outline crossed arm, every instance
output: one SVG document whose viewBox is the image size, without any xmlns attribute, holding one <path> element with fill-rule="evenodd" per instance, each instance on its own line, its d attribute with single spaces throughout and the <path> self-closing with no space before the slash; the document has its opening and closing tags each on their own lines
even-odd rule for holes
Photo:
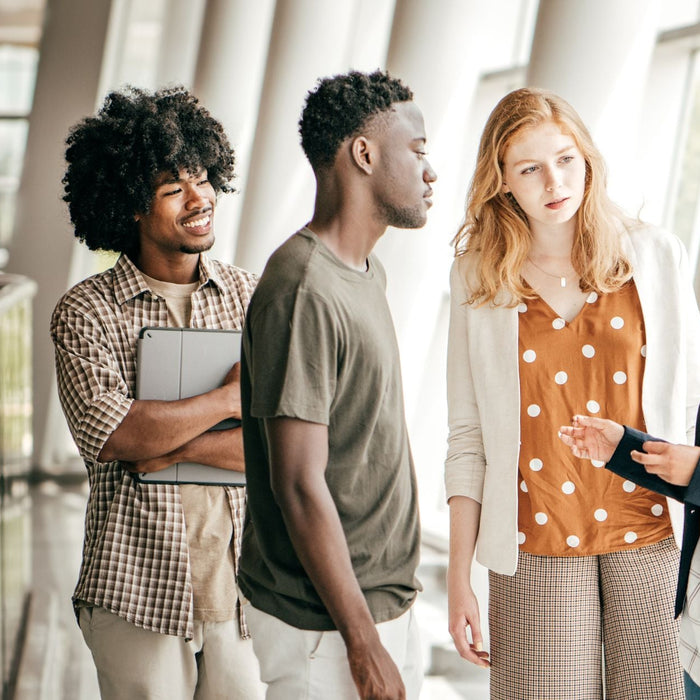
<svg viewBox="0 0 700 700">
<path fill-rule="evenodd" d="M 241 428 L 206 432 L 214 425 L 227 418 L 241 418 L 240 394 L 240 365 L 236 362 L 225 378 L 222 386 L 204 394 L 175 401 L 135 400 L 123 420 L 106 441 L 99 455 L 100 462 L 119 460 L 131 471 L 144 473 L 158 471 L 180 461 L 191 461 L 236 471 L 245 471 Z"/>
</svg>

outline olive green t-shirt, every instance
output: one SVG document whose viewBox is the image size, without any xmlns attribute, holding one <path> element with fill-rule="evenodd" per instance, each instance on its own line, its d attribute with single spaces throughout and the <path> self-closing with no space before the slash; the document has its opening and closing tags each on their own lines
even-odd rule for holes
<svg viewBox="0 0 700 700">
<path fill-rule="evenodd" d="M 296 556 L 270 486 L 268 454 L 262 419 L 283 416 L 328 425 L 329 451 L 326 480 L 340 517 L 356 577 L 376 623 L 396 618 L 411 606 L 420 585 L 414 574 L 418 563 L 420 538 L 415 474 L 406 430 L 398 348 L 385 293 L 385 273 L 375 256 L 369 256 L 367 272 L 356 271 L 342 263 L 309 229 L 301 229 L 271 256 L 251 300 L 243 340 L 241 389 L 248 500 L 238 584 L 254 606 L 300 629 L 331 630 L 335 626 Z"/>
</svg>

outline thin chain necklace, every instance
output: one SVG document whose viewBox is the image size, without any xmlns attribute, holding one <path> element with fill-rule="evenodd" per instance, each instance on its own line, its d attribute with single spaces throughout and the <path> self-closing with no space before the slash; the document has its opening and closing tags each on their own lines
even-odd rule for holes
<svg viewBox="0 0 700 700">
<path fill-rule="evenodd" d="M 554 274 L 548 272 L 535 263 L 529 255 L 527 259 L 532 265 L 546 275 L 553 278 L 559 279 L 560 285 L 563 289 L 566 287 L 569 277 L 564 275 Z M 575 273 L 571 278 L 572 279 L 576 277 Z"/>
</svg>

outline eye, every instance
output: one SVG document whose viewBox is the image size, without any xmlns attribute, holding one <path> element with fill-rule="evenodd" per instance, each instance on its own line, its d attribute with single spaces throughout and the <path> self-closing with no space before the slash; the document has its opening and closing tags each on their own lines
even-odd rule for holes
<svg viewBox="0 0 700 700">
<path fill-rule="evenodd" d="M 206 178 L 204 179 L 203 179 L 198 182 L 198 186 L 202 186 L 208 184 L 209 184 L 209 180 Z"/>
<path fill-rule="evenodd" d="M 176 188 L 167 190 L 163 194 L 163 196 L 167 196 L 166 197 L 175 195 L 181 192 L 183 190 L 179 187 Z"/>
<path fill-rule="evenodd" d="M 428 155 L 427 151 L 419 150 L 417 150 L 416 153 L 418 155 L 419 159 L 423 159 L 424 158 Z"/>
<path fill-rule="evenodd" d="M 574 160 L 575 157 L 572 155 L 567 155 L 562 157 L 561 162 L 566 164 Z"/>
<path fill-rule="evenodd" d="M 533 165 L 529 166 L 521 171 L 521 174 L 525 175 L 533 173 L 537 168 L 537 166 Z"/>
</svg>

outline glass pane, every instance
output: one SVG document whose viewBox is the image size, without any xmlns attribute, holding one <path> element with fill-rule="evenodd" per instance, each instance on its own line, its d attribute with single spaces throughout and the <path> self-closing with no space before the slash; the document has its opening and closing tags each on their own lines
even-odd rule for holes
<svg viewBox="0 0 700 700">
<path fill-rule="evenodd" d="M 8 245 L 14 224 L 16 192 L 18 188 L 27 136 L 28 126 L 27 120 L 21 119 L 0 120 L 0 248 Z"/>
<path fill-rule="evenodd" d="M 684 241 L 689 250 L 692 262 L 697 260 L 700 235 L 700 54 L 694 55 L 694 77 L 689 98 L 690 106 L 687 137 L 684 148 L 681 154 L 679 183 L 675 208 L 673 227 L 674 232 Z"/>
<path fill-rule="evenodd" d="M 0 45 L 0 114 L 25 116 L 30 112 L 33 95 L 38 57 L 38 51 L 33 48 L 8 45 Z"/>
</svg>

